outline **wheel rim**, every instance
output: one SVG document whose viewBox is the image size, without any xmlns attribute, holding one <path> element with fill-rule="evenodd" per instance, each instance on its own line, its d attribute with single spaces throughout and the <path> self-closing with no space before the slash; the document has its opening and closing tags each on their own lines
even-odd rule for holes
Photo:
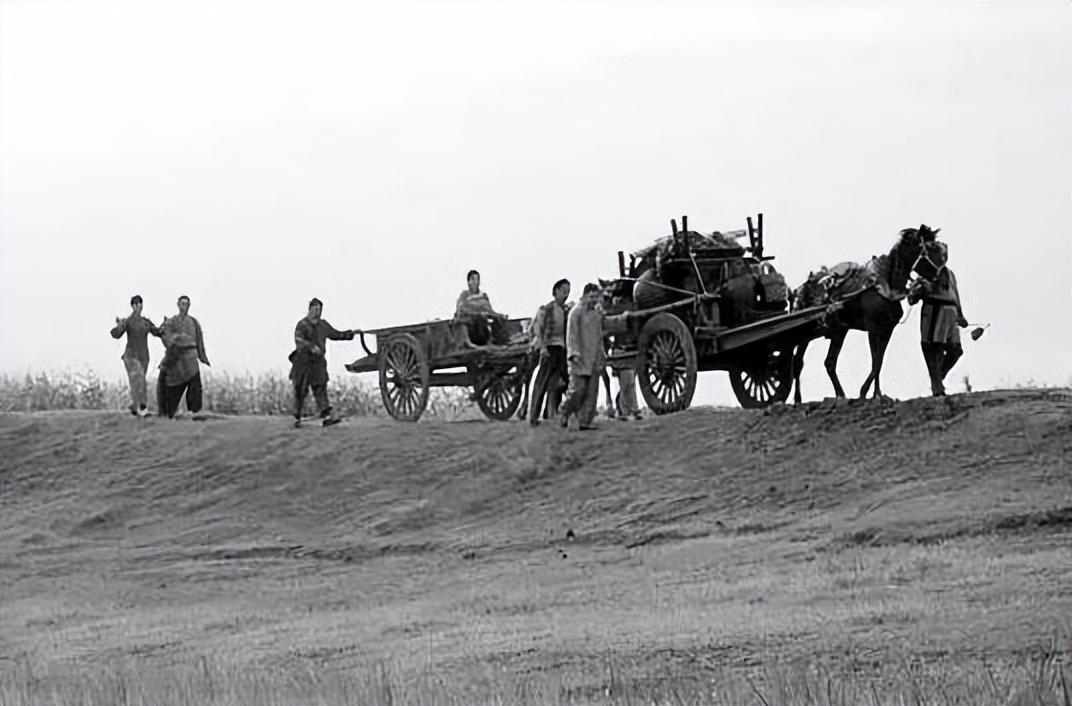
<svg viewBox="0 0 1072 706">
<path fill-rule="evenodd" d="M 655 414 L 671 413 L 687 409 L 691 402 L 695 389 L 697 367 L 696 354 L 690 330 L 680 318 L 666 312 L 655 315 L 641 327 L 638 344 L 637 379 L 645 401 Z"/>
<path fill-rule="evenodd" d="M 505 372 L 492 375 L 480 389 L 478 400 L 481 410 L 489 417 L 499 420 L 505 420 L 510 418 L 516 410 L 520 401 L 521 391 L 516 379 L 516 374 L 511 372 Z"/>
<path fill-rule="evenodd" d="M 687 363 L 685 352 L 678 337 L 672 331 L 660 331 L 652 337 L 648 350 L 648 364 L 645 373 L 653 393 L 666 407 L 672 407 L 682 397 L 686 389 Z"/>
<path fill-rule="evenodd" d="M 733 388 L 742 406 L 755 408 L 764 407 L 776 402 L 786 401 L 789 391 L 789 363 L 791 354 L 783 351 L 775 351 L 770 356 L 765 365 L 759 368 L 737 369 L 732 375 Z"/>
<path fill-rule="evenodd" d="M 409 341 L 402 340 L 389 343 L 382 355 L 383 366 L 380 380 L 382 396 L 389 413 L 395 418 L 407 420 L 416 420 L 423 411 L 428 391 L 425 368 L 419 350 Z"/>
</svg>

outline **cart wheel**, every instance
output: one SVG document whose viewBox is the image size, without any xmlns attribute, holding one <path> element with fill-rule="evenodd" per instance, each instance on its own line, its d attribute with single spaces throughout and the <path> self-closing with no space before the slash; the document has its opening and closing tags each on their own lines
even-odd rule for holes
<svg viewBox="0 0 1072 706">
<path fill-rule="evenodd" d="M 766 362 L 761 367 L 747 368 L 735 368 L 730 371 L 730 382 L 736 396 L 742 407 L 752 409 L 763 408 L 777 402 L 787 401 L 792 385 L 792 350 L 777 350 L 770 353 Z"/>
<path fill-rule="evenodd" d="M 508 421 L 516 411 L 520 403 L 523 391 L 520 377 L 516 368 L 488 373 L 475 370 L 471 368 L 470 373 L 476 389 L 476 398 L 479 407 L 488 418 L 501 421 Z"/>
<path fill-rule="evenodd" d="M 416 338 L 409 334 L 400 334 L 387 340 L 382 350 L 378 351 L 379 365 L 379 385 L 384 406 L 393 418 L 403 421 L 417 421 L 426 407 L 429 394 L 429 372 L 426 358 L 423 350 Z"/>
<path fill-rule="evenodd" d="M 687 409 L 691 403 L 696 384 L 697 362 L 695 346 L 688 328 L 682 320 L 673 314 L 664 312 L 655 315 L 644 324 L 638 336 L 637 372 L 643 397 L 650 408 L 657 414 L 664 414 Z"/>
</svg>

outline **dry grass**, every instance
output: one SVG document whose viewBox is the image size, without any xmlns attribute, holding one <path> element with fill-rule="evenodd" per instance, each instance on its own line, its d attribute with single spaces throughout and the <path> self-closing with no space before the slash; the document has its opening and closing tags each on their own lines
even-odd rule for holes
<svg viewBox="0 0 1072 706">
<path fill-rule="evenodd" d="M 68 371 L 21 376 L 0 375 L 0 412 L 26 412 L 68 410 L 126 410 L 130 404 L 128 384 L 125 380 L 104 380 L 91 370 Z M 234 375 L 203 370 L 204 410 L 217 414 L 246 415 L 290 415 L 293 403 L 292 385 L 284 373 Z M 376 384 L 350 376 L 332 378 L 329 383 L 329 398 L 337 412 L 347 416 L 387 416 Z M 453 419 L 472 415 L 477 406 L 468 400 L 468 391 L 456 388 L 436 388 L 431 391 L 425 416 Z M 156 413 L 155 375 L 147 379 L 149 394 L 149 409 Z M 313 408 L 311 395 L 305 406 L 307 415 Z"/>
<path fill-rule="evenodd" d="M 715 675 L 669 674 L 661 678 L 632 679 L 628 666 L 608 660 L 589 673 L 565 670 L 541 675 L 471 673 L 446 676 L 429 673 L 406 674 L 383 662 L 368 670 L 319 670 L 312 666 L 291 670 L 254 670 L 204 657 L 165 672 L 148 672 L 143 668 L 117 666 L 59 674 L 35 674 L 27 663 L 0 670 L 0 702 L 7 706 L 77 706 L 273 706 L 373 704 L 387 706 L 504 706 L 563 706 L 567 705 L 650 706 L 904 706 L 1069 706 L 1072 674 L 1052 645 L 1039 654 L 1016 663 L 993 665 L 981 661 L 969 667 L 953 667 L 910 657 L 868 672 L 819 663 L 753 670 L 722 670 Z"/>
<path fill-rule="evenodd" d="M 518 423 L 402 424 L 368 417 L 326 433 L 310 433 L 264 418 L 230 416 L 198 425 L 79 411 L 0 416 L 0 704 L 621 704 L 1069 706 L 1072 566 L 1067 549 L 1072 526 L 1071 395 L 1063 391 L 1011 391 L 933 400 L 808 405 L 761 412 L 702 409 L 577 435 Z"/>
</svg>

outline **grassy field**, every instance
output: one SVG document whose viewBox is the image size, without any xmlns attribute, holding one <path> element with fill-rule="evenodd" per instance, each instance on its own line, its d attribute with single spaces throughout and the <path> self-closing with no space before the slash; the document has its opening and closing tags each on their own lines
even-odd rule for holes
<svg viewBox="0 0 1072 706">
<path fill-rule="evenodd" d="M 355 418 L 337 427 L 293 430 L 265 417 L 237 416 L 195 424 L 87 410 L 0 414 L 0 704 L 28 704 L 980 704 L 1068 706 L 1072 677 L 1072 472 L 1072 394 L 1067 390 L 1016 390 L 901 402 L 819 403 L 761 411 L 702 409 L 575 434 L 517 423 L 429 419 L 413 426 L 378 417 Z"/>
<path fill-rule="evenodd" d="M 21 376 L 0 375 L 0 412 L 28 412 L 66 410 L 127 410 L 130 404 L 129 389 L 126 380 L 104 380 L 91 371 L 64 371 Z M 263 415 L 292 415 L 293 395 L 291 383 L 285 374 L 236 375 L 205 370 L 201 373 L 204 381 L 203 405 L 205 411 L 220 414 Z M 329 398 L 336 411 L 347 416 L 375 416 L 386 415 L 378 389 L 374 383 L 345 376 L 332 378 L 329 382 Z M 466 415 L 476 406 L 469 402 L 465 391 L 452 388 L 434 388 L 430 393 L 426 415 L 453 418 Z M 157 408 L 155 397 L 156 378 L 148 376 L 149 408 L 156 414 Z M 309 414 L 315 412 L 311 394 L 304 413 Z M 186 408 L 180 403 L 180 411 Z"/>
</svg>

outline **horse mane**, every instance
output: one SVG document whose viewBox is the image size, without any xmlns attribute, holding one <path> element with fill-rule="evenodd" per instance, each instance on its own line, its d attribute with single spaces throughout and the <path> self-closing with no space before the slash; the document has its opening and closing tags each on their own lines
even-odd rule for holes
<svg viewBox="0 0 1072 706">
<path fill-rule="evenodd" d="M 907 282 L 920 249 L 919 232 L 914 229 L 906 229 L 892 247 L 887 255 L 878 257 L 876 271 L 891 289 L 903 290 Z"/>
</svg>

